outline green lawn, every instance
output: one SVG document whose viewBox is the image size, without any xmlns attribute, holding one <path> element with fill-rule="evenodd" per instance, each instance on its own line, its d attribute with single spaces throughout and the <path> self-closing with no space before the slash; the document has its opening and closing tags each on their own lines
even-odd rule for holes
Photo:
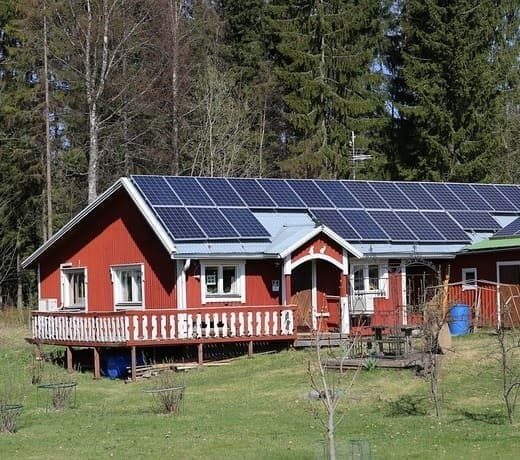
<svg viewBox="0 0 520 460">
<path fill-rule="evenodd" d="M 313 418 L 308 398 L 309 380 L 305 370 L 309 354 L 304 351 L 290 351 L 238 360 L 227 366 L 191 370 L 186 375 L 187 392 L 182 414 L 174 416 L 157 415 L 152 411 L 149 396 L 142 394 L 151 382 L 131 384 L 105 379 L 94 382 L 90 373 L 77 374 L 77 407 L 56 413 L 37 406 L 36 390 L 30 383 L 33 348 L 23 342 L 24 329 L 0 322 L 0 385 L 5 389 L 14 385 L 25 408 L 19 422 L 19 431 L 14 435 L 0 435 L 0 458 L 36 459 L 107 458 L 246 459 L 315 459 L 323 432 L 318 421 Z M 430 458 L 517 459 L 520 451 L 520 425 L 510 426 L 505 422 L 496 363 L 489 355 L 495 339 L 485 334 L 455 339 L 456 352 L 445 360 L 443 383 L 446 414 L 440 421 L 422 411 L 430 411 L 426 382 L 407 371 L 388 371 L 376 370 L 359 374 L 354 387 L 344 401 L 345 417 L 338 429 L 338 439 L 367 439 L 375 459 Z M 418 414 L 409 414 L 410 403 L 419 401 Z"/>
</svg>

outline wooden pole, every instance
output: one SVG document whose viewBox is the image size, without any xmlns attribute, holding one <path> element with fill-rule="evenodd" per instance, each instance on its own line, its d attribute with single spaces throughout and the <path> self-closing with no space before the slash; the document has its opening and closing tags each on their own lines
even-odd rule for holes
<svg viewBox="0 0 520 460">
<path fill-rule="evenodd" d="M 131 378 L 132 382 L 135 382 L 136 380 L 136 348 L 137 347 L 133 346 L 131 348 Z"/>
<path fill-rule="evenodd" d="M 67 369 L 68 373 L 72 373 L 73 371 L 73 360 L 72 347 L 68 346 L 66 347 L 66 351 Z"/>
<path fill-rule="evenodd" d="M 248 344 L 248 357 L 252 357 L 253 355 L 253 350 L 254 352 L 253 345 L 253 341 L 249 341 Z"/>
<path fill-rule="evenodd" d="M 94 363 L 94 379 L 100 379 L 100 356 L 98 348 L 94 347 L 93 349 Z"/>
<path fill-rule="evenodd" d="M 198 363 L 199 365 L 203 364 L 204 359 L 203 358 L 203 345 L 204 344 L 200 343 L 197 345 L 198 359 Z"/>
</svg>

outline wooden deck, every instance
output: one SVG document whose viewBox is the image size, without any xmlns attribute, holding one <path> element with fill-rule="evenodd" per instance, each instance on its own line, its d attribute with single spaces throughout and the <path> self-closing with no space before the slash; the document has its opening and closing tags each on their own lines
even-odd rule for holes
<svg viewBox="0 0 520 460">
<path fill-rule="evenodd" d="M 294 306 L 239 306 L 235 307 L 174 309 L 164 310 L 127 311 L 103 313 L 33 312 L 32 325 L 32 340 L 37 343 L 73 346 L 100 347 L 164 346 L 222 342 L 238 342 L 276 340 L 292 341 L 296 338 L 294 323 Z"/>
</svg>

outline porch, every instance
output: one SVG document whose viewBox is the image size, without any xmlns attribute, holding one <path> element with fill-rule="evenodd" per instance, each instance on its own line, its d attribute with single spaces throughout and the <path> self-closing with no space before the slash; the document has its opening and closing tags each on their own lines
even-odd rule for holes
<svg viewBox="0 0 520 460">
<path fill-rule="evenodd" d="M 248 343 L 248 354 L 253 355 L 253 342 L 268 342 L 275 341 L 292 343 L 296 337 L 294 322 L 294 306 L 249 306 L 155 310 L 108 312 L 67 312 L 63 311 L 47 312 L 36 311 L 32 313 L 32 337 L 27 339 L 38 347 L 42 344 L 61 345 L 67 347 L 67 369 L 72 372 L 72 347 L 92 348 L 94 355 L 94 378 L 100 378 L 100 350 L 106 348 L 125 348 L 131 350 L 132 367 L 131 372 L 134 381 L 136 370 L 136 348 L 141 347 L 160 347 L 192 345 L 197 347 L 197 361 L 202 364 L 204 357 L 204 344 Z"/>
</svg>

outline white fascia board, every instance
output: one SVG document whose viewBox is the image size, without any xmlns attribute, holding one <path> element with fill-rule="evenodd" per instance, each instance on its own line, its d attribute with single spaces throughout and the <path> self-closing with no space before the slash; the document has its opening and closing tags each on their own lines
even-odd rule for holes
<svg viewBox="0 0 520 460">
<path fill-rule="evenodd" d="M 152 211 L 133 184 L 130 179 L 126 178 L 119 179 L 123 186 L 145 219 L 161 242 L 172 258 L 176 250 L 174 242 Z"/>
<path fill-rule="evenodd" d="M 302 238 L 290 246 L 280 253 L 280 257 L 283 258 L 287 256 L 317 235 L 323 232 L 326 235 L 355 257 L 359 258 L 363 257 L 363 253 L 361 252 L 349 243 L 327 227 L 322 225 L 314 228 Z"/>
<path fill-rule="evenodd" d="M 120 179 L 99 196 L 91 203 L 77 214 L 50 238 L 34 252 L 22 262 L 22 268 L 26 268 L 50 247 L 62 237 L 71 229 L 79 223 L 96 208 L 105 201 L 123 186 L 122 179 Z"/>
</svg>

